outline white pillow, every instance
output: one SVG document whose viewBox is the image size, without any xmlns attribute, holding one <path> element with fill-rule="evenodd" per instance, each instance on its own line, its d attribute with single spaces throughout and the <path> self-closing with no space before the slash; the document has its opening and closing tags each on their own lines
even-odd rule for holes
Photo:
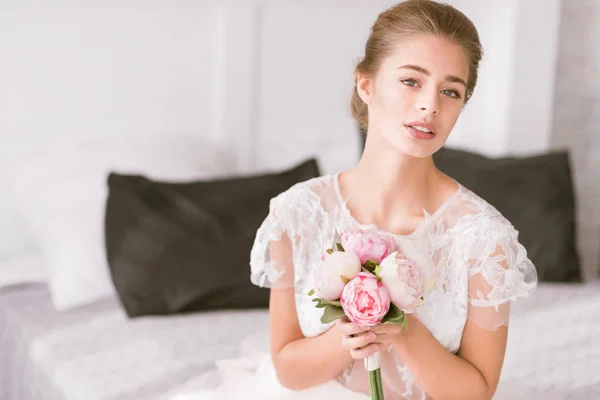
<svg viewBox="0 0 600 400">
<path fill-rule="evenodd" d="M 47 281 L 47 270 L 45 267 L 44 261 L 40 256 L 33 254 L 24 254 L 19 256 L 13 256 L 9 258 L 0 260 L 0 289 L 3 287 L 17 284 L 38 283 L 42 283 Z"/>
<path fill-rule="evenodd" d="M 105 204 L 108 192 L 107 178 L 110 171 L 131 174 L 142 174 L 154 179 L 169 180 L 188 180 L 226 175 L 232 172 L 232 164 L 219 148 L 204 139 L 188 137 L 110 138 L 98 139 L 73 139 L 47 144 L 37 144 L 14 151 L 10 158 L 9 175 L 19 208 L 31 232 L 37 240 L 48 267 L 49 286 L 53 303 L 57 310 L 65 310 L 93 302 L 116 294 L 106 259 L 104 241 L 104 226 Z"/>
</svg>

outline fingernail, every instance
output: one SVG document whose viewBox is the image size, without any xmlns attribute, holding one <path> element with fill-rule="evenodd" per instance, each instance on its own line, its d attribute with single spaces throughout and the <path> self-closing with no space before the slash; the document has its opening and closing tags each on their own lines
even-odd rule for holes
<svg viewBox="0 0 600 400">
<path fill-rule="evenodd" d="M 370 333 L 368 334 L 367 335 L 367 340 L 371 341 L 375 339 L 375 335 L 374 333 Z"/>
</svg>

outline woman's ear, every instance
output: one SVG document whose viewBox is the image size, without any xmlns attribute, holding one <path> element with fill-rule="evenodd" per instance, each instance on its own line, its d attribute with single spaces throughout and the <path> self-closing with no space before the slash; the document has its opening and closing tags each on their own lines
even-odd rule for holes
<svg viewBox="0 0 600 400">
<path fill-rule="evenodd" d="M 368 105 L 371 103 L 372 95 L 372 81 L 368 75 L 361 73 L 356 73 L 356 85 L 358 94 L 361 99 L 364 103 Z"/>
</svg>

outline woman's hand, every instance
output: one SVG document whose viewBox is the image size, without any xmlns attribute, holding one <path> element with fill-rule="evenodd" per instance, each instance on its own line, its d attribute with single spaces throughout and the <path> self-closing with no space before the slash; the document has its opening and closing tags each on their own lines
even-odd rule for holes
<svg viewBox="0 0 600 400">
<path fill-rule="evenodd" d="M 375 341 L 382 344 L 383 349 L 389 349 L 393 345 L 399 346 L 398 345 L 402 344 L 403 340 L 411 331 L 411 327 L 413 327 L 412 331 L 414 331 L 413 324 L 417 324 L 420 323 L 416 317 L 412 314 L 408 313 L 404 315 L 407 321 L 407 328 L 405 329 L 399 324 L 379 324 L 371 327 L 371 331 L 376 334 Z"/>
<path fill-rule="evenodd" d="M 347 317 L 341 317 L 336 322 L 336 326 L 342 337 L 342 346 L 350 351 L 352 358 L 356 360 L 364 359 L 382 349 L 382 344 L 377 342 L 376 335 L 372 330 L 375 327 L 362 327 L 350 322 Z"/>
<path fill-rule="evenodd" d="M 406 331 L 401 325 L 397 324 L 379 324 L 372 327 L 371 330 L 376 335 L 374 340 L 379 343 L 380 343 L 383 349 L 389 349 L 393 344 L 397 343 L 401 336 Z"/>
</svg>

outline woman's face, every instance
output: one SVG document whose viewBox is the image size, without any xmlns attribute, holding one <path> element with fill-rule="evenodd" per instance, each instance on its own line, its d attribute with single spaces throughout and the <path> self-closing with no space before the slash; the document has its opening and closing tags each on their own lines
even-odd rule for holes
<svg viewBox="0 0 600 400">
<path fill-rule="evenodd" d="M 408 155 L 416 157 L 427 157 L 439 150 L 444 144 L 456 122 L 463 107 L 469 70 L 467 58 L 461 46 L 448 39 L 432 35 L 419 35 L 404 39 L 397 44 L 393 53 L 385 59 L 374 77 L 359 76 L 357 83 L 359 95 L 369 106 L 369 135 L 379 135 L 392 146 Z"/>
</svg>

